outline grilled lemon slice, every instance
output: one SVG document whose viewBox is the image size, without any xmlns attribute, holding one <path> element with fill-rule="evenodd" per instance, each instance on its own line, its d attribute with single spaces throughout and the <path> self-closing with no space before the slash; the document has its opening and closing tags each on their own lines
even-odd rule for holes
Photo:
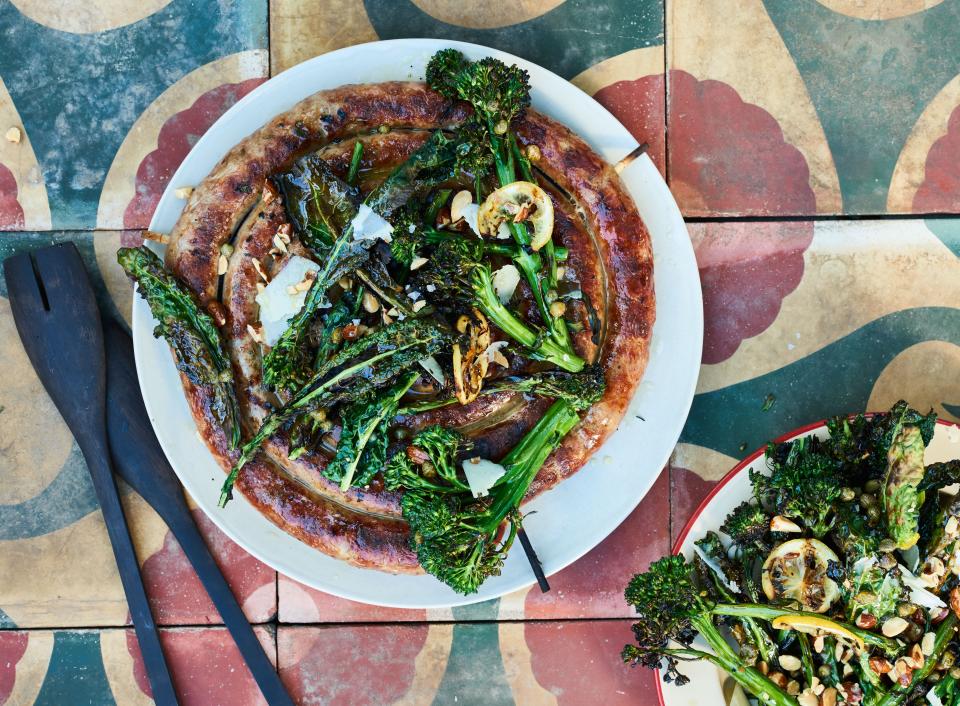
<svg viewBox="0 0 960 706">
<path fill-rule="evenodd" d="M 827 577 L 828 561 L 838 562 L 838 557 L 827 545 L 816 539 L 793 539 L 776 547 L 767 558 L 762 569 L 762 587 L 768 599 L 772 601 L 795 600 L 809 611 L 819 613 L 826 612 L 839 595 L 839 588 L 835 582 Z"/>
</svg>

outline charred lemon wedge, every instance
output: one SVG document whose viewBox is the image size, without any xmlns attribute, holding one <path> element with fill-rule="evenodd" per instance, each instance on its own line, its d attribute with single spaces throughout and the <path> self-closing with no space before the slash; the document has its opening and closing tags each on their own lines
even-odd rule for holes
<svg viewBox="0 0 960 706">
<path fill-rule="evenodd" d="M 806 610 L 817 613 L 826 612 L 839 595 L 839 586 L 827 576 L 828 562 L 838 562 L 838 557 L 827 545 L 816 539 L 802 539 L 798 538 L 786 542 L 776 547 L 765 560 L 761 576 L 763 590 L 769 600 L 774 601 L 794 600 Z"/>
<path fill-rule="evenodd" d="M 554 225 L 554 208 L 549 195 L 542 188 L 531 182 L 517 181 L 506 185 L 492 192 L 480 207 L 478 213 L 478 225 L 481 233 L 490 236 L 497 236 L 500 225 L 509 221 L 516 223 L 527 221 L 532 229 L 530 247 L 535 251 L 540 250 L 551 238 Z"/>
<path fill-rule="evenodd" d="M 856 644 L 862 648 L 865 643 L 861 638 L 843 626 L 827 619 L 808 615 L 783 615 L 773 620 L 771 624 L 774 629 L 788 629 L 816 636 L 825 635 L 833 636 Z"/>
</svg>

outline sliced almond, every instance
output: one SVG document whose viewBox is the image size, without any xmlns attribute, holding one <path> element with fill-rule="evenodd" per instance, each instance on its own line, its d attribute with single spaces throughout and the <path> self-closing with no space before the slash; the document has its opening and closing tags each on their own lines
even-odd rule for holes
<svg viewBox="0 0 960 706">
<path fill-rule="evenodd" d="M 802 533 L 802 528 L 791 520 L 777 514 L 770 521 L 770 530 L 773 531 L 787 533 Z"/>
<path fill-rule="evenodd" d="M 418 312 L 426 306 L 427 302 L 424 300 L 419 300 L 414 302 L 412 308 L 413 312 Z"/>
<path fill-rule="evenodd" d="M 273 241 L 274 246 L 282 253 L 287 253 L 287 249 L 286 245 L 278 234 L 274 236 Z"/>
<path fill-rule="evenodd" d="M 263 205 L 270 203 L 278 194 L 271 182 L 267 181 L 264 185 L 261 196 L 261 201 Z"/>
<path fill-rule="evenodd" d="M 378 299 L 368 291 L 365 291 L 362 300 L 362 305 L 365 311 L 369 313 L 374 313 L 380 309 L 380 303 Z"/>
<path fill-rule="evenodd" d="M 909 626 L 905 619 L 898 616 L 894 616 L 886 620 L 881 627 L 882 634 L 887 637 L 894 637 L 900 634 Z"/>
<path fill-rule="evenodd" d="M 256 271 L 258 275 L 265 283 L 269 283 L 269 280 L 262 268 L 262 266 L 258 259 L 252 259 L 253 266 Z"/>
<path fill-rule="evenodd" d="M 926 632 L 924 635 L 920 643 L 922 653 L 926 656 L 932 656 L 935 645 L 936 635 L 932 632 Z"/>
<path fill-rule="evenodd" d="M 783 655 L 779 657 L 779 663 L 782 668 L 788 671 L 797 671 L 802 667 L 802 663 L 800 659 L 791 655 Z"/>
<path fill-rule="evenodd" d="M 416 270 L 420 268 L 428 262 L 427 258 L 417 256 L 411 262 L 410 266 L 410 270 Z"/>
<path fill-rule="evenodd" d="M 247 327 L 247 331 L 253 340 L 258 343 L 262 343 L 262 338 L 259 332 L 252 325 L 248 324 Z"/>
<path fill-rule="evenodd" d="M 452 199 L 450 207 L 450 211 L 451 221 L 455 223 L 463 217 L 462 211 L 464 206 L 472 203 L 473 199 L 472 193 L 468 190 L 461 190 Z"/>
<path fill-rule="evenodd" d="M 183 186 L 175 189 L 174 193 L 177 198 L 183 200 L 189 199 L 192 194 L 194 187 L 190 186 Z"/>
<path fill-rule="evenodd" d="M 823 635 L 818 635 L 820 636 L 815 637 L 813 644 L 814 650 L 818 653 L 822 653 L 825 647 L 825 639 Z"/>
<path fill-rule="evenodd" d="M 221 254 L 218 259 L 218 267 L 217 271 L 218 275 L 223 275 L 227 272 L 228 266 L 228 260 L 226 256 Z"/>
<path fill-rule="evenodd" d="M 21 130 L 15 126 L 8 129 L 5 134 L 5 139 L 9 142 L 16 144 L 20 143 L 21 139 Z"/>
</svg>

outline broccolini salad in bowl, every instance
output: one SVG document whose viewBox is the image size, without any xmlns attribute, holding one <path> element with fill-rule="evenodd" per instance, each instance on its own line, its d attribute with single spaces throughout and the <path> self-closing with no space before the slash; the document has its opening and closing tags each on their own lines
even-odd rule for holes
<svg viewBox="0 0 960 706">
<path fill-rule="evenodd" d="M 633 627 L 635 641 L 623 647 L 624 662 L 661 670 L 660 698 L 665 705 L 749 702 L 785 706 L 960 704 L 960 637 L 957 633 L 960 599 L 960 428 L 914 410 L 901 400 L 886 413 L 835 418 L 780 439 L 745 460 L 717 485 L 677 539 L 676 555 L 660 559 L 630 581 L 624 595 L 640 617 Z"/>
</svg>

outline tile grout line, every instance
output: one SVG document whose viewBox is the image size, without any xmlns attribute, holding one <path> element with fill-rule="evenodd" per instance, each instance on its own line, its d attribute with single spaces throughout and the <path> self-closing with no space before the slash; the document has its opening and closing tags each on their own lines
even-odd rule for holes
<svg viewBox="0 0 960 706">
<path fill-rule="evenodd" d="M 636 616 L 630 615 L 618 616 L 588 617 L 522 618 L 504 620 L 478 619 L 455 620 L 365 621 L 323 622 L 297 622 L 283 623 L 268 621 L 250 624 L 254 628 L 265 628 L 272 625 L 278 628 L 304 628 L 317 627 L 333 629 L 344 628 L 446 625 L 491 625 L 527 623 L 548 625 L 561 623 L 584 622 L 621 622 L 634 620 Z M 67 632 L 121 630 L 133 630 L 133 625 L 95 625 L 93 626 L 65 626 L 0 628 L 0 634 L 18 632 Z M 160 625 L 160 630 L 165 631 L 181 629 L 198 630 L 221 629 L 226 631 L 226 626 L 221 623 L 182 624 Z"/>
<path fill-rule="evenodd" d="M 670 83 L 669 73 L 668 34 L 668 5 L 671 0 L 664 0 L 663 28 L 664 44 L 663 68 L 664 84 L 663 92 L 664 100 L 664 114 L 663 118 L 664 138 L 664 177 L 669 189 L 670 179 L 670 159 L 669 122 L 670 106 L 669 99 L 670 93 L 669 89 Z"/>
</svg>

